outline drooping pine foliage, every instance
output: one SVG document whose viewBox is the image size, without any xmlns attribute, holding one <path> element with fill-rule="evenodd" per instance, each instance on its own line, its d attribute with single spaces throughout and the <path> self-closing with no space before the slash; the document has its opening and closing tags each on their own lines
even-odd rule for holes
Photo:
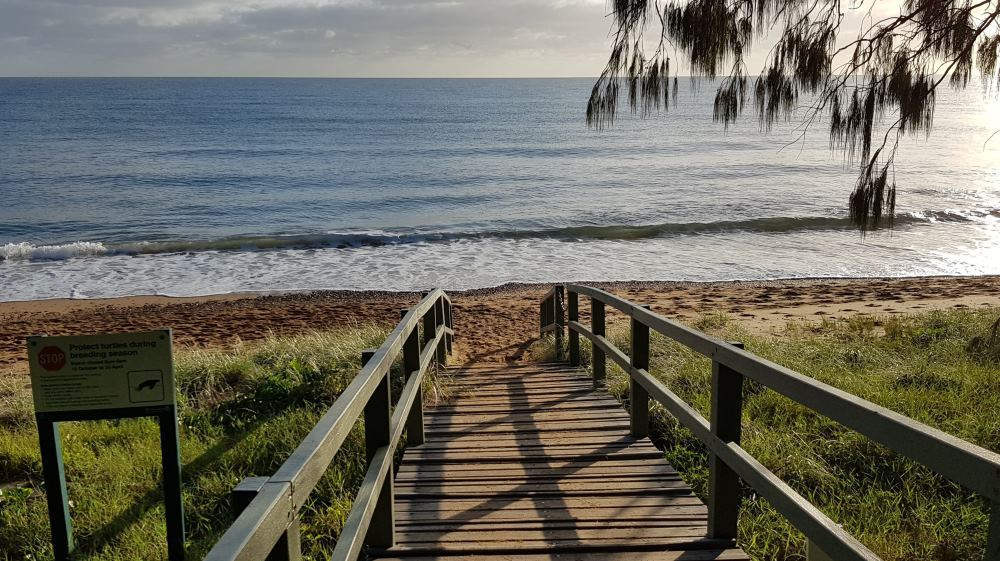
<svg viewBox="0 0 1000 561">
<path fill-rule="evenodd" d="M 666 110 L 677 93 L 676 64 L 671 65 L 670 53 L 687 60 L 692 74 L 722 79 L 714 101 L 714 118 L 728 126 L 740 116 L 750 100 L 762 129 L 769 129 L 777 120 L 790 118 L 801 95 L 811 98 L 807 123 L 826 115 L 833 149 L 841 151 L 860 168 L 858 179 L 849 201 L 850 217 L 862 231 L 891 225 L 897 194 L 892 168 L 901 135 L 931 132 L 936 93 L 943 84 L 965 89 L 974 70 L 979 72 L 987 89 L 999 86 L 998 61 L 1000 54 L 1000 1 L 904 0 L 892 17 L 875 19 L 876 0 L 848 4 L 835 0 L 671 0 L 667 5 L 649 0 L 610 0 L 614 24 L 612 48 L 606 68 L 593 87 L 587 110 L 587 124 L 600 129 L 614 124 L 621 87 L 627 88 L 629 109 L 645 116 L 657 110 Z M 769 62 L 753 77 L 745 61 L 751 50 L 770 39 Z M 848 11 L 861 15 L 862 25 L 856 35 L 842 28 Z M 659 31 L 654 50 L 647 49 L 646 33 L 651 21 Z"/>
</svg>

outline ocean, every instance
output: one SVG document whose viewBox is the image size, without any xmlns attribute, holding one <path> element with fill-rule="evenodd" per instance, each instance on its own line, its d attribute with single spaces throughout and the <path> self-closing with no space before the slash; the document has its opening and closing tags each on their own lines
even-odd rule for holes
<svg viewBox="0 0 1000 561">
<path fill-rule="evenodd" d="M 711 119 L 713 84 L 681 85 L 677 104 L 666 114 L 645 120 L 625 114 L 614 128 L 600 132 L 586 128 L 584 115 L 591 79 L 0 79 L 0 300 L 109 297 L 140 294 L 197 295 L 231 292 L 321 289 L 467 289 L 508 283 L 580 280 L 720 280 L 781 278 L 1000 274 L 1000 135 L 986 142 L 1000 126 L 1000 106 L 975 89 L 940 94 L 932 136 L 903 139 L 896 167 L 899 200 L 895 229 L 861 236 L 847 221 L 846 202 L 856 177 L 853 168 L 831 149 L 822 122 L 803 132 L 796 118 L 762 134 L 753 115 L 726 130 Z"/>
</svg>

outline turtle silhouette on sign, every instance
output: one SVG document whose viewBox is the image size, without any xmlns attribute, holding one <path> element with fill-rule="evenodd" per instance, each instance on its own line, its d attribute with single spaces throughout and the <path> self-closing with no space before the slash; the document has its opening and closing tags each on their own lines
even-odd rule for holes
<svg viewBox="0 0 1000 561">
<path fill-rule="evenodd" d="M 152 379 L 141 382 L 136 388 L 136 391 L 149 390 L 153 390 L 160 381 L 161 380 L 155 379 Z"/>
<path fill-rule="evenodd" d="M 133 371 L 128 373 L 129 381 L 129 398 L 132 403 L 145 403 L 163 400 L 165 396 L 165 384 L 163 378 L 163 372 L 158 370 L 146 370 L 144 371 Z"/>
</svg>

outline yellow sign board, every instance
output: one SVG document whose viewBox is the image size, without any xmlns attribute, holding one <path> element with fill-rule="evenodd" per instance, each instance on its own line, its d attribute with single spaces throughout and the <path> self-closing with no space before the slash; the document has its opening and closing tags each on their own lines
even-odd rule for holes
<svg viewBox="0 0 1000 561">
<path fill-rule="evenodd" d="M 174 404 L 174 387 L 170 330 L 157 330 L 148 332 L 75 336 L 29 337 L 28 342 L 29 364 L 35 408 L 37 413 L 146 407 Z"/>
</svg>

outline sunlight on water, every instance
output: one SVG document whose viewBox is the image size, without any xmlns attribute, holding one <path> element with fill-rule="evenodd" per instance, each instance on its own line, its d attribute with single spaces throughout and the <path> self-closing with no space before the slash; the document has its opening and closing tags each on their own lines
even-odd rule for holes
<svg viewBox="0 0 1000 561">
<path fill-rule="evenodd" d="M 894 231 L 861 236 L 850 228 L 845 206 L 856 172 L 830 150 L 825 129 L 813 128 L 802 142 L 785 148 L 796 136 L 796 121 L 763 135 L 751 118 L 725 131 L 711 119 L 712 87 L 684 93 L 669 114 L 650 120 L 627 119 L 602 134 L 585 128 L 582 111 L 590 80 L 39 80 L 0 79 L 0 162 L 0 300 L 152 293 L 179 295 L 249 290 L 471 288 L 503 283 L 566 280 L 709 280 L 790 277 L 1000 273 L 1000 134 L 1000 100 L 983 98 L 978 88 L 940 94 L 932 136 L 906 136 L 901 140 L 895 175 L 900 194 Z"/>
</svg>

